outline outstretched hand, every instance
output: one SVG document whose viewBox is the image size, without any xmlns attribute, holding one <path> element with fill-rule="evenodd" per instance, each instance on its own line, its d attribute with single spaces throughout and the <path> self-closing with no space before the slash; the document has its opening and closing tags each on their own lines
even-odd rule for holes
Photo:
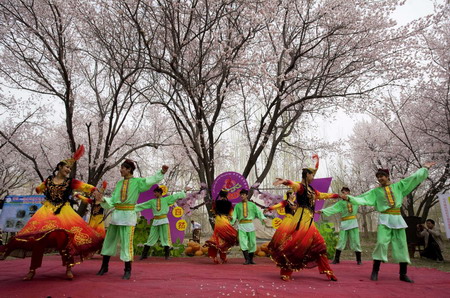
<svg viewBox="0 0 450 298">
<path fill-rule="evenodd" d="M 339 194 L 340 198 L 346 201 L 349 201 L 349 199 L 347 195 L 345 194 L 340 194 L 340 196 Z"/>
<path fill-rule="evenodd" d="M 285 179 L 280 178 L 276 178 L 274 182 L 273 183 L 274 186 L 282 185 L 285 181 Z"/>
<path fill-rule="evenodd" d="M 95 190 L 93 193 L 93 195 L 95 199 L 96 202 L 102 202 L 103 200 L 103 193 L 99 192 L 101 191 Z"/>
<path fill-rule="evenodd" d="M 165 174 L 167 171 L 169 167 L 167 165 L 163 165 L 162 168 L 161 172 L 163 173 L 161 174 Z"/>
<path fill-rule="evenodd" d="M 437 162 L 427 162 L 426 164 L 425 162 L 423 166 L 428 169 L 437 164 L 435 163 Z"/>
<path fill-rule="evenodd" d="M 188 186 L 186 186 L 185 189 L 186 192 L 192 190 L 192 188 Z"/>
</svg>

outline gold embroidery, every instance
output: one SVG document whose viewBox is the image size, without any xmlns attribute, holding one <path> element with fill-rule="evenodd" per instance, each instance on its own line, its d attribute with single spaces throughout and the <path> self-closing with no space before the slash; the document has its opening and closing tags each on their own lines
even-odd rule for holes
<svg viewBox="0 0 450 298">
<path fill-rule="evenodd" d="M 347 204 L 347 208 L 349 213 L 352 213 L 353 212 L 353 208 L 352 204 L 348 203 Z"/>
<path fill-rule="evenodd" d="M 127 200 L 127 196 L 129 181 L 131 179 L 124 179 L 123 184 L 121 190 L 121 202 L 125 202 Z"/>
<path fill-rule="evenodd" d="M 74 240 L 76 244 L 77 245 L 81 245 L 88 244 L 92 243 L 92 239 L 86 234 L 82 232 L 82 228 L 77 226 L 75 226 L 70 229 L 70 232 L 74 234 Z"/>
<path fill-rule="evenodd" d="M 247 202 L 243 202 L 243 215 L 245 219 L 248 215 L 248 207 Z"/>
<path fill-rule="evenodd" d="M 393 196 L 392 191 L 390 186 L 387 186 L 383 189 L 385 190 L 386 198 L 388 202 L 388 204 L 391 208 L 392 207 L 395 205 L 395 201 Z"/>
<path fill-rule="evenodd" d="M 161 209 L 161 199 L 159 198 L 157 198 L 156 207 L 157 211 L 160 211 Z"/>
</svg>

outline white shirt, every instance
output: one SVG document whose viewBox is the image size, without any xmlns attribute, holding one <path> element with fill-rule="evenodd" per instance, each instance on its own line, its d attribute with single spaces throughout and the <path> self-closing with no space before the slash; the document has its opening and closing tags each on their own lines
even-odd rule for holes
<svg viewBox="0 0 450 298">
<path fill-rule="evenodd" d="M 194 230 L 195 229 L 201 229 L 201 224 L 196 222 L 195 221 L 192 225 L 192 229 Z"/>
</svg>

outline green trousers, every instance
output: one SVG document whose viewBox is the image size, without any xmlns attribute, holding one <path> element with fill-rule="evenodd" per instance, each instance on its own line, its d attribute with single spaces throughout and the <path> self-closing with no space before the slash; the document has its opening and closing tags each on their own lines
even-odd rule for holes
<svg viewBox="0 0 450 298">
<path fill-rule="evenodd" d="M 108 228 L 106 234 L 103 244 L 101 255 L 108 256 L 115 256 L 117 249 L 117 245 L 120 241 L 121 246 L 120 253 L 120 259 L 125 262 L 133 261 L 134 253 L 133 248 L 134 226 L 123 226 L 115 225 L 111 224 Z"/>
<path fill-rule="evenodd" d="M 406 233 L 404 228 L 400 229 L 391 229 L 384 225 L 379 225 L 377 235 L 377 243 L 374 251 L 372 255 L 373 259 L 385 262 L 389 261 L 388 260 L 387 253 L 389 244 L 392 243 L 392 255 L 395 263 L 410 263 L 410 259 L 408 249 L 406 237 Z"/>
<path fill-rule="evenodd" d="M 254 253 L 256 250 L 256 236 L 255 231 L 250 232 L 246 232 L 241 230 L 238 230 L 239 244 L 242 251 L 247 251 L 250 253 Z"/>
<path fill-rule="evenodd" d="M 359 232 L 359 228 L 352 228 L 354 229 L 345 230 L 341 230 L 339 234 L 339 240 L 336 249 L 343 251 L 346 248 L 347 240 L 349 240 L 350 249 L 353 251 L 362 252 L 361 248 Z"/>
<path fill-rule="evenodd" d="M 169 224 L 161 224 L 163 225 L 153 226 L 151 227 L 149 236 L 145 245 L 150 246 L 154 246 L 159 239 L 161 244 L 163 246 L 171 246 L 171 240 L 169 243 L 170 235 L 170 231 Z"/>
</svg>

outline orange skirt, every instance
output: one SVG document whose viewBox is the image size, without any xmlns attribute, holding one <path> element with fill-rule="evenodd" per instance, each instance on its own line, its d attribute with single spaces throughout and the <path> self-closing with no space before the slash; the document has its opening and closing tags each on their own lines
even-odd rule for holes
<svg viewBox="0 0 450 298">
<path fill-rule="evenodd" d="M 284 218 L 280 226 L 277 230 L 268 246 L 272 260 L 282 269 L 286 270 L 297 271 L 306 268 L 311 268 L 317 266 L 317 262 L 321 256 L 326 255 L 326 246 L 323 238 L 314 224 L 312 212 L 306 208 L 298 208 L 294 216 L 288 215 Z"/>
<path fill-rule="evenodd" d="M 226 253 L 232 246 L 237 245 L 238 241 L 238 234 L 237 232 L 230 223 L 227 216 L 221 215 L 215 217 L 215 225 L 213 234 L 210 239 L 205 242 L 205 247 L 211 247 L 216 248 L 218 252 L 222 253 Z"/>
<path fill-rule="evenodd" d="M 47 243 L 47 239 L 53 237 L 57 237 L 60 243 L 66 243 L 63 249 L 69 256 L 73 258 L 74 263 L 78 263 L 92 256 L 102 247 L 103 239 L 102 235 L 90 227 L 73 209 L 69 203 L 65 203 L 59 214 L 55 215 L 54 212 L 57 208 L 46 200 L 43 205 L 33 216 L 23 228 L 8 243 L 3 249 L 4 253 L 3 257 L 9 256 L 18 257 L 25 257 L 30 256 L 34 246 L 43 243 Z M 53 252 L 62 248 L 46 247 L 46 253 Z"/>
</svg>

